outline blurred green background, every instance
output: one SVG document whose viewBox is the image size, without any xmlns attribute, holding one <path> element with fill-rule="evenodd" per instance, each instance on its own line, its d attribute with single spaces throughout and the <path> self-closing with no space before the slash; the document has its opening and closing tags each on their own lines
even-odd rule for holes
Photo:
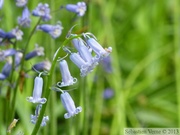
<svg viewBox="0 0 180 135">
<path fill-rule="evenodd" d="M 59 93 L 51 91 L 45 114 L 51 119 L 47 122 L 47 126 L 40 128 L 38 135 L 92 135 L 123 135 L 124 129 L 126 127 L 141 128 L 139 127 L 156 128 L 166 128 L 179 127 L 180 117 L 180 55 L 180 14 L 179 10 L 180 4 L 179 0 L 89 0 L 84 2 L 86 2 L 88 7 L 85 16 L 74 20 L 75 15 L 65 10 L 60 10 L 53 13 L 51 21 L 46 23 L 54 24 L 60 20 L 64 29 L 62 34 L 59 39 L 54 40 L 47 34 L 37 31 L 33 36 L 28 47 L 28 52 L 32 51 L 36 42 L 45 48 L 45 57 L 36 58 L 30 61 L 25 63 L 26 68 L 30 69 L 32 65 L 45 59 L 51 60 L 56 50 L 63 42 L 68 31 L 73 25 L 78 24 L 73 31 L 74 33 L 89 32 L 93 33 L 97 38 L 99 43 L 104 47 L 112 46 L 113 50 L 110 56 L 111 60 L 109 64 L 113 71 L 107 72 L 103 67 L 103 63 L 99 64 L 94 71 L 85 78 L 81 78 L 79 74 L 79 69 L 67 58 L 70 66 L 71 74 L 78 78 L 77 90 L 70 92 L 77 106 L 83 106 L 83 111 L 75 117 L 71 119 L 65 120 L 63 116 L 65 112 L 59 97 Z M 32 95 L 33 83 L 34 78 L 37 74 L 33 72 L 29 72 L 24 84 L 23 91 L 17 90 L 15 109 L 15 118 L 19 120 L 15 128 L 12 129 L 12 135 L 30 135 L 35 125 L 30 123 L 30 114 L 34 114 L 35 107 L 36 106 L 26 101 L 26 97 Z M 6 0 L 3 8 L 0 12 L 2 18 L 0 22 L 0 28 L 8 32 L 17 25 L 17 17 L 21 15 L 22 9 L 16 7 L 14 1 Z M 0 135 L 6 134 L 7 128 L 12 120 L 7 121 L 9 112 L 6 105 L 9 100 L 6 96 L 7 88 L 6 81 L 1 82 L 0 105 Z M 48 3 L 53 11 L 57 10 L 61 6 L 70 3 L 74 4 L 79 1 L 65 0 L 29 0 L 28 7 L 32 11 L 39 2 Z M 23 29 L 24 35 L 23 40 L 17 43 L 17 47 L 21 49 L 26 41 L 33 27 L 36 23 L 38 19 L 32 16 L 32 21 L 31 28 Z M 58 64 L 53 77 L 54 84 L 61 79 Z M 103 93 L 106 88 L 110 88 L 113 91 L 114 95 L 108 98 L 104 98 Z M 46 86 L 46 77 L 44 76 L 44 83 Z M 62 50 L 62 56 L 66 55 Z M 73 47 L 70 43 L 68 46 Z"/>
</svg>

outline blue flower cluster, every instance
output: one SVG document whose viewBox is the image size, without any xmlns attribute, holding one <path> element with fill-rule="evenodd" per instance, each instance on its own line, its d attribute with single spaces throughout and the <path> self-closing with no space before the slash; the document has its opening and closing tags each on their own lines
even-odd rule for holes
<svg viewBox="0 0 180 135">
<path fill-rule="evenodd" d="M 22 15 L 17 18 L 18 26 L 7 32 L 0 28 L 0 45 L 5 47 L 9 49 L 0 50 L 0 61 L 5 62 L 4 66 L 0 74 L 0 80 L 4 80 L 8 78 L 15 70 L 19 70 L 19 74 L 23 69 L 23 63 L 29 60 L 38 56 L 45 56 L 44 48 L 35 43 L 35 49 L 29 52 L 26 52 L 27 45 L 24 49 L 19 49 L 15 48 L 16 42 L 23 40 L 23 33 L 22 29 L 25 27 L 31 27 L 31 17 L 39 17 L 39 21 L 33 30 L 31 34 L 32 34 L 36 31 L 41 31 L 46 33 L 50 35 L 54 39 L 58 38 L 62 33 L 63 28 L 61 22 L 58 21 L 55 25 L 49 24 L 41 24 L 41 21 L 48 22 L 52 18 L 50 9 L 48 4 L 39 3 L 31 12 L 28 8 L 28 0 L 15 0 L 16 7 L 22 8 Z M 73 85 L 77 82 L 77 78 L 73 77 L 70 72 L 66 59 L 68 55 L 70 59 L 79 69 L 81 78 L 87 76 L 100 62 L 112 52 L 112 47 L 104 48 L 98 43 L 96 38 L 93 34 L 89 33 L 83 33 L 79 35 L 75 34 L 71 34 L 71 31 L 66 38 L 70 39 L 76 51 L 72 50 L 67 47 L 63 46 L 62 49 L 67 53 L 66 57 L 58 59 L 60 70 L 62 80 L 54 87 L 55 90 L 61 92 L 60 97 L 62 104 L 67 111 L 64 115 L 65 119 L 71 118 L 82 111 L 82 107 L 76 107 L 74 102 L 72 98 L 68 92 L 61 89 L 64 87 Z M 34 86 L 32 96 L 27 97 L 27 101 L 36 104 L 35 114 L 30 116 L 31 123 L 36 124 L 42 107 L 47 101 L 46 97 L 42 97 L 43 89 L 43 80 L 42 75 L 47 75 L 49 70 L 51 69 L 51 63 L 47 60 L 45 60 L 40 62 L 33 65 L 31 70 L 33 70 L 39 73 L 39 76 L 35 77 L 34 82 Z M 81 17 L 85 14 L 86 10 L 86 6 L 85 2 L 79 2 L 76 4 L 68 4 L 61 7 L 71 12 L 74 12 L 77 16 Z M 45 126 L 47 121 L 49 120 L 49 116 L 44 116 L 41 122 L 41 126 Z M 0 9 L 2 9 L 4 2 L 3 0 L 0 0 Z M 13 45 L 12 49 L 10 45 Z M 57 55 L 55 52 L 55 56 Z"/>
</svg>

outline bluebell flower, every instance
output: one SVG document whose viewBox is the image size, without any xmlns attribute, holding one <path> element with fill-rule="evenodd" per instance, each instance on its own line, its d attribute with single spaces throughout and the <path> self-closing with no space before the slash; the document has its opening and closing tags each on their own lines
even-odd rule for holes
<svg viewBox="0 0 180 135">
<path fill-rule="evenodd" d="M 53 25 L 45 24 L 39 25 L 37 26 L 37 30 L 41 30 L 51 35 L 51 37 L 55 39 L 56 38 L 57 38 L 61 35 L 63 27 L 62 26 L 60 23 L 55 24 L 57 25 Z"/>
<path fill-rule="evenodd" d="M 111 59 L 110 55 L 106 57 L 101 61 L 103 62 L 101 62 L 105 71 L 109 73 L 112 73 L 112 66 Z"/>
<path fill-rule="evenodd" d="M 0 9 L 2 9 L 4 2 L 4 0 L 0 0 Z"/>
<path fill-rule="evenodd" d="M 0 30 L 0 38 L 4 39 L 8 39 L 9 40 L 17 37 L 11 32 L 4 32 L 1 28 Z"/>
<path fill-rule="evenodd" d="M 68 92 L 63 92 L 60 96 L 62 103 L 67 112 L 67 113 L 64 114 L 64 118 L 67 119 L 74 116 L 82 111 L 82 107 L 80 107 L 80 106 L 76 108 L 73 100 L 69 94 Z"/>
<path fill-rule="evenodd" d="M 62 77 L 62 81 L 59 85 L 59 82 L 58 85 L 60 87 L 68 86 L 72 85 L 77 82 L 77 79 L 72 77 L 69 70 L 67 62 L 65 60 L 61 60 L 63 61 L 60 61 L 59 66 L 60 66 L 60 70 Z"/>
<path fill-rule="evenodd" d="M 35 103 L 39 103 L 43 104 L 46 103 L 46 98 L 41 98 L 43 87 L 43 79 L 40 77 L 36 77 L 34 81 L 34 83 L 33 96 L 31 97 L 27 97 L 27 100 L 30 102 Z"/>
<path fill-rule="evenodd" d="M 104 100 L 105 99 L 109 99 L 113 97 L 114 95 L 114 91 L 110 88 L 106 88 L 103 93 Z"/>
<path fill-rule="evenodd" d="M 82 77 L 86 76 L 87 74 L 88 73 L 92 71 L 92 70 L 89 69 L 90 65 L 82 59 L 78 53 L 71 53 L 70 56 L 71 61 L 78 67 L 79 67 L 81 73 L 80 73 Z"/>
<path fill-rule="evenodd" d="M 20 65 L 23 55 L 23 53 L 21 52 L 16 52 L 15 57 L 15 67 L 18 67 Z"/>
<path fill-rule="evenodd" d="M 5 78 L 9 77 L 10 73 L 11 75 L 12 67 L 12 59 L 8 59 L 4 66 L 3 67 L 1 74 L 2 79 L 4 75 L 6 77 L 3 79 L 7 79 Z"/>
<path fill-rule="evenodd" d="M 37 105 L 35 112 L 35 115 L 31 115 L 30 120 L 31 118 L 31 123 L 36 124 L 38 117 L 40 113 L 41 107 L 42 109 L 42 104 L 38 104 L 40 105 Z M 49 118 L 48 116 L 44 116 L 41 123 L 42 128 L 44 126 L 46 126 L 46 122 L 50 119 Z"/>
<path fill-rule="evenodd" d="M 5 59 L 6 57 L 11 56 L 16 54 L 16 50 L 14 49 L 6 49 L 8 50 L 4 50 L 0 51 L 0 61 L 6 60 Z"/>
<path fill-rule="evenodd" d="M 34 69 L 38 71 L 43 71 L 44 70 L 49 71 L 51 67 L 51 62 L 47 60 L 45 60 L 45 61 L 37 63 L 38 64 L 33 65 L 32 69 L 34 70 Z"/>
<path fill-rule="evenodd" d="M 22 16 L 20 17 L 18 17 L 18 24 L 23 27 L 30 27 L 31 20 L 30 17 L 30 13 L 27 7 L 24 7 L 24 9 L 22 13 Z"/>
<path fill-rule="evenodd" d="M 22 38 L 23 32 L 17 27 L 13 29 L 12 29 L 11 33 L 16 37 L 16 40 L 22 40 Z"/>
<path fill-rule="evenodd" d="M 4 66 L 3 67 L 3 68 L 0 74 L 0 80 L 4 80 L 9 77 L 10 74 L 12 70 L 12 60 L 10 59 L 8 59 Z"/>
<path fill-rule="evenodd" d="M 16 2 L 16 6 L 21 7 L 27 6 L 26 5 L 28 1 L 29 0 L 15 0 Z"/>
<path fill-rule="evenodd" d="M 89 63 L 89 66 L 90 64 L 93 69 L 97 64 L 98 66 L 99 57 L 98 59 L 97 55 L 93 57 L 89 48 L 86 46 L 84 41 L 80 38 L 76 38 L 72 40 L 72 42 L 75 47 L 78 51 L 78 52 L 81 57 L 85 62 Z"/>
<path fill-rule="evenodd" d="M 43 21 L 47 21 L 51 19 L 50 10 L 49 6 L 46 2 L 45 4 L 39 3 L 37 7 L 35 7 L 37 8 L 32 11 L 32 15 L 36 16 L 41 17 Z"/>
<path fill-rule="evenodd" d="M 36 43 L 35 48 L 32 52 L 30 52 L 25 56 L 25 60 L 28 60 L 34 57 L 39 56 L 44 56 L 44 48 L 43 47 L 39 47 Z"/>
<path fill-rule="evenodd" d="M 66 11 L 67 9 L 68 11 L 76 13 L 78 16 L 83 16 L 85 14 L 86 10 L 86 3 L 84 2 L 79 2 L 76 4 L 68 4 L 64 7 L 66 7 Z"/>
<path fill-rule="evenodd" d="M 112 52 L 112 48 L 110 47 L 104 49 L 94 38 L 89 38 L 87 41 L 87 43 L 93 50 L 97 55 L 101 57 L 101 58 L 106 57 Z"/>
</svg>

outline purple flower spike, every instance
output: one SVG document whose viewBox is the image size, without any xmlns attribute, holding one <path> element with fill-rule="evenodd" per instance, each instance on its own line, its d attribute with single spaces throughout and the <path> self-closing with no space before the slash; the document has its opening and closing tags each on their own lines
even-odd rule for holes
<svg viewBox="0 0 180 135">
<path fill-rule="evenodd" d="M 5 80 L 7 78 L 4 74 L 0 73 L 0 80 Z"/>
<path fill-rule="evenodd" d="M 43 104 L 46 103 L 47 99 L 46 101 L 46 98 L 41 98 L 43 86 L 43 79 L 40 77 L 36 77 L 34 81 L 34 82 L 33 96 L 32 97 L 28 97 L 27 100 L 30 102 L 35 103 L 39 103 Z"/>
<path fill-rule="evenodd" d="M 113 97 L 114 95 L 114 91 L 110 88 L 106 88 L 103 93 L 104 100 L 105 99 L 109 99 Z"/>
<path fill-rule="evenodd" d="M 0 9 L 2 9 L 4 2 L 4 0 L 0 0 Z"/>
<path fill-rule="evenodd" d="M 22 17 L 18 17 L 18 24 L 23 27 L 30 27 L 31 20 L 30 17 L 30 13 L 27 7 L 25 7 L 22 13 Z"/>
<path fill-rule="evenodd" d="M 100 58 L 101 59 L 108 56 L 112 51 L 112 47 L 105 48 L 105 49 L 93 38 L 89 38 L 88 40 L 87 38 L 87 43 L 92 49 Z"/>
<path fill-rule="evenodd" d="M 51 67 L 51 65 L 50 61 L 46 60 L 45 61 L 38 63 L 32 66 L 34 67 L 31 69 L 35 70 L 34 69 L 38 71 L 43 71 L 44 70 L 49 71 Z"/>
<path fill-rule="evenodd" d="M 67 112 L 67 113 L 64 114 L 64 118 L 67 119 L 74 116 L 82 111 L 82 107 L 80 107 L 80 106 L 76 108 L 73 100 L 69 94 L 68 92 L 63 92 L 60 96 L 62 103 Z"/>
<path fill-rule="evenodd" d="M 41 30 L 51 35 L 51 37 L 55 39 L 56 38 L 57 38 L 61 35 L 63 27 L 62 27 L 60 23 L 58 23 L 55 25 L 44 24 L 37 26 L 37 30 Z"/>
<path fill-rule="evenodd" d="M 36 43 L 35 48 L 36 49 L 26 55 L 25 58 L 25 60 L 28 60 L 34 57 L 39 56 L 44 56 L 44 48 L 43 47 L 39 47 Z"/>
<path fill-rule="evenodd" d="M 27 6 L 26 5 L 28 1 L 29 0 L 16 0 L 16 6 L 21 7 Z"/>
<path fill-rule="evenodd" d="M 60 61 L 59 66 L 60 64 L 60 69 L 62 77 L 62 81 L 59 86 L 59 83 L 58 85 L 59 87 L 63 87 L 72 85 L 77 82 L 77 79 L 72 77 L 69 70 L 67 62 L 65 60 L 61 60 L 63 61 Z"/>
<path fill-rule="evenodd" d="M 79 2 L 76 4 L 68 4 L 64 7 L 66 7 L 66 11 L 67 9 L 68 11 L 76 13 L 78 16 L 83 16 L 85 14 L 86 10 L 86 3 L 84 2 Z"/>
<path fill-rule="evenodd" d="M 35 7 L 37 8 L 33 10 L 32 15 L 42 17 L 43 22 L 44 21 L 47 21 L 51 19 L 50 10 L 49 6 L 46 2 L 45 4 L 39 3 L 37 7 Z"/>
</svg>

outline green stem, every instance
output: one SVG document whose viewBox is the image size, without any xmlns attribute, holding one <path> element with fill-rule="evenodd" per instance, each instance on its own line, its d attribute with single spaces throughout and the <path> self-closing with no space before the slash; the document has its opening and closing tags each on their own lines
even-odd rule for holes
<svg viewBox="0 0 180 135">
<path fill-rule="evenodd" d="M 180 16 L 180 10 L 179 8 L 180 2 L 179 0 L 175 0 L 174 3 L 174 45 L 175 53 L 174 51 L 175 55 L 175 62 L 176 82 L 177 95 L 178 109 L 178 125 L 180 128 L 180 52 L 179 54 L 180 50 L 180 37 L 179 39 L 180 35 L 180 31 L 179 33 L 180 27 L 180 20 L 179 22 Z"/>
<path fill-rule="evenodd" d="M 25 57 L 25 55 L 30 41 L 35 31 L 38 24 L 40 23 L 41 19 L 42 18 L 40 18 L 37 23 L 34 27 L 31 33 L 30 34 L 30 35 L 26 43 L 24 48 L 24 52 L 21 63 L 21 68 L 19 72 L 19 76 L 18 77 L 17 82 L 14 89 L 14 94 L 12 100 L 12 107 L 11 116 L 11 120 L 14 116 L 14 113 L 16 100 L 16 96 L 18 87 L 21 79 L 21 75 L 23 72 Z"/>
<path fill-rule="evenodd" d="M 47 79 L 47 83 L 44 94 L 46 96 L 44 96 L 47 100 L 47 102 L 43 105 L 39 116 L 36 124 L 33 130 L 31 135 L 36 135 L 39 129 L 42 119 L 44 115 L 45 111 L 48 101 L 50 93 L 51 92 L 50 87 L 52 86 L 52 82 L 53 74 L 55 68 L 56 62 L 58 59 L 60 55 L 60 50 L 62 49 L 58 49 L 56 53 L 55 58 L 53 60 L 52 65 L 50 69 L 48 78 Z M 71 37 L 65 40 L 62 45 L 63 46 L 67 45 L 69 42 L 70 41 L 75 38 L 77 38 L 80 36 L 73 36 L 75 37 Z"/>
</svg>

